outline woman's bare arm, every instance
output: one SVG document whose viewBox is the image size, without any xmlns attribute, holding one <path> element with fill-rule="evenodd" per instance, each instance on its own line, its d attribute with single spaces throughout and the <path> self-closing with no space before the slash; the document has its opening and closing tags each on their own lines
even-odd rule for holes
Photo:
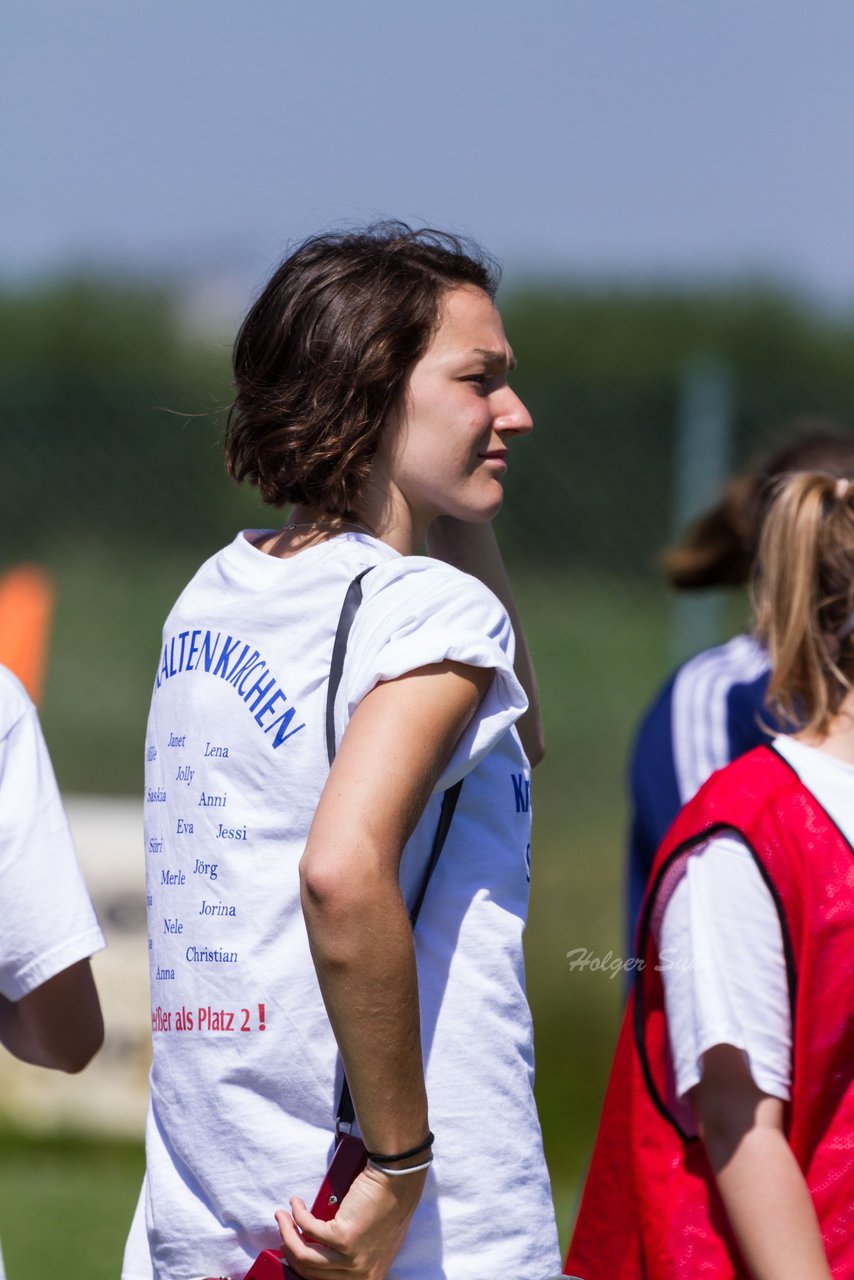
<svg viewBox="0 0 854 1280">
<path fill-rule="evenodd" d="M 99 1000 L 88 958 L 68 967 L 16 1002 L 0 997 L 0 1042 L 14 1055 L 29 1063 L 72 1073 L 81 1072 L 102 1045 L 104 1032 Z"/>
<path fill-rule="evenodd" d="M 488 686 L 493 672 L 447 661 L 382 684 L 365 697 L 351 718 L 321 797 L 300 866 L 303 909 L 317 975 L 346 1071 L 367 1149 L 391 1154 L 418 1146 L 428 1133 L 428 1112 L 421 1053 L 418 994 L 412 931 L 398 881 L 401 853 L 457 741 Z M 278 1217 L 289 1262 L 308 1280 L 324 1276 L 347 1263 L 354 1280 L 382 1280 L 402 1242 L 423 1187 L 424 1173 L 392 1179 L 370 1168 L 357 1179 L 332 1223 L 318 1223 L 299 1200 L 292 1202 L 293 1219 L 281 1212 Z M 320 1243 L 308 1244 L 296 1231 L 294 1223 Z"/>
<path fill-rule="evenodd" d="M 535 670 L 508 576 L 492 524 L 468 523 L 444 516 L 433 520 L 428 532 L 427 545 L 430 555 L 446 562 L 477 578 L 490 588 L 506 609 L 515 633 L 516 647 L 514 671 L 528 698 L 529 707 L 517 723 L 517 730 L 528 758 L 533 768 L 542 761 L 545 751 L 545 740 Z"/>
<path fill-rule="evenodd" d="M 703 1055 L 703 1079 L 689 1094 L 726 1211 L 753 1280 L 778 1280 L 782 1276 L 797 1276 L 799 1280 L 832 1280 L 811 1196 L 783 1129 L 784 1102 L 760 1091 L 752 1080 L 743 1052 L 729 1045 L 718 1045 Z"/>
</svg>

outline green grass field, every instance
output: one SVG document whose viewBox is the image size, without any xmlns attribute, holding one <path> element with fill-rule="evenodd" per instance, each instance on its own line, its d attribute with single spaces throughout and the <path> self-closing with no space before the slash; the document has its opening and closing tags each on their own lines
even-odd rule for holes
<svg viewBox="0 0 854 1280">
<path fill-rule="evenodd" d="M 535 827 L 531 911 L 527 935 L 528 985 L 537 1035 L 537 1089 L 562 1238 L 566 1239 L 576 1189 L 592 1143 L 622 1002 L 622 980 L 603 973 L 570 972 L 565 953 L 575 946 L 622 954 L 622 855 L 626 814 L 623 785 L 626 754 L 635 718 L 669 668 L 666 594 L 653 582 L 577 575 L 542 578 L 516 573 L 517 593 L 539 673 L 547 733 L 547 758 L 534 778 Z M 162 620 L 176 593 L 196 565 L 177 555 L 155 561 L 129 558 L 103 548 L 69 549 L 55 567 L 59 589 L 56 629 L 43 720 L 64 790 L 133 794 L 141 785 L 141 745 Z M 141 1147 L 132 1144 L 38 1138 L 11 1131 L 4 1135 L 0 1179 L 0 1224 L 9 1280 L 39 1280 L 59 1267 L 68 1280 L 115 1280 L 142 1170 Z"/>
<path fill-rule="evenodd" d="M 0 1232 L 8 1280 L 45 1280 L 54 1275 L 70 1280 L 118 1280 L 125 1238 L 139 1191 L 144 1165 L 142 1143 L 90 1141 L 78 1136 L 41 1137 L 6 1128 L 0 1131 Z"/>
</svg>

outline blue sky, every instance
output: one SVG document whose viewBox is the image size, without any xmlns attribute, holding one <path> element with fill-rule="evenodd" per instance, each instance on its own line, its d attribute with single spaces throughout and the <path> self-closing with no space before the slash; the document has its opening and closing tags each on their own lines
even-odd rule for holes
<svg viewBox="0 0 854 1280">
<path fill-rule="evenodd" d="M 0 162 L 7 192 L 0 236 L 0 278 L 17 279 L 85 263 L 201 273 L 225 261 L 260 280 L 289 243 L 320 227 L 388 215 L 468 231 L 504 260 L 511 281 L 530 273 L 614 278 L 770 276 L 843 303 L 854 297 L 852 126 L 854 119 L 854 5 L 845 0 L 450 0 L 429 3 L 271 0 L 6 0 L 0 20 Z"/>
</svg>

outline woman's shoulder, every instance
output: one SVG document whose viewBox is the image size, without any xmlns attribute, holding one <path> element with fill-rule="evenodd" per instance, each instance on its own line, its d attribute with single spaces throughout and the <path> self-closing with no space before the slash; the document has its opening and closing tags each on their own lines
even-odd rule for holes
<svg viewBox="0 0 854 1280">
<path fill-rule="evenodd" d="M 409 556 L 376 564 L 363 580 L 363 602 L 354 629 L 354 641 L 371 649 L 387 644 L 390 638 L 417 635 L 425 638 L 433 636 L 444 645 L 449 638 L 457 641 L 461 652 L 472 650 L 504 654 L 512 662 L 515 646 L 512 625 L 504 607 L 491 590 L 478 579 L 444 562 L 424 556 Z"/>
<path fill-rule="evenodd" d="M 445 562 L 426 556 L 412 555 L 382 561 L 373 566 L 363 582 L 364 601 L 378 606 L 393 607 L 405 604 L 426 614 L 438 604 L 478 616 L 494 616 L 496 620 L 506 618 L 506 612 L 494 593 L 480 580 Z"/>
<path fill-rule="evenodd" d="M 481 581 L 444 562 L 415 555 L 375 564 L 363 579 L 363 599 L 350 633 L 342 685 L 349 712 L 379 683 L 394 680 L 409 673 L 447 661 L 490 670 L 494 677 L 459 745 L 452 764 L 441 780 L 442 787 L 452 784 L 492 749 L 527 707 L 527 700 L 513 669 L 515 641 L 509 617 L 495 595 Z M 466 764 L 454 775 L 462 760 Z"/>
</svg>

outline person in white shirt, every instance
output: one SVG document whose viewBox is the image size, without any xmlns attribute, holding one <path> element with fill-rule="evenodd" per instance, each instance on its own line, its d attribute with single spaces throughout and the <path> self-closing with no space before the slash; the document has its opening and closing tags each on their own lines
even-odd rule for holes
<svg viewBox="0 0 854 1280">
<path fill-rule="evenodd" d="M 125 1256 L 124 1280 L 242 1277 L 259 1251 L 280 1245 L 289 1266 L 308 1280 L 347 1275 L 358 1280 L 476 1280 L 500 1272 L 538 1280 L 560 1271 L 554 1216 L 532 1090 L 533 1050 L 521 957 L 530 865 L 530 768 L 544 751 L 533 673 L 490 522 L 500 508 L 509 446 L 532 429 L 530 416 L 507 380 L 514 361 L 495 304 L 496 270 L 478 251 L 445 234 L 386 224 L 358 233 L 314 237 L 285 259 L 252 308 L 234 346 L 236 395 L 227 432 L 227 464 L 237 479 L 253 481 L 268 504 L 294 506 L 282 529 L 244 532 L 198 570 L 166 621 L 147 734 L 146 821 L 154 1052 L 145 1185 Z M 307 1210 L 330 1159 L 343 1062 L 369 1160 L 329 1223 Z M 423 882 L 444 793 L 463 778 L 459 800 L 413 934 L 408 914 Z M 345 598 L 360 577 L 362 598 L 345 646 L 337 695 L 327 708 L 335 636 Z"/>
<path fill-rule="evenodd" d="M 20 681 L 4 666 L 0 665 L 0 908 L 4 925 L 0 939 L 0 1045 L 25 1062 L 73 1073 L 81 1071 L 100 1048 L 104 1035 L 102 1015 L 89 960 L 105 943 L 78 866 L 71 836 L 36 710 Z"/>
</svg>

